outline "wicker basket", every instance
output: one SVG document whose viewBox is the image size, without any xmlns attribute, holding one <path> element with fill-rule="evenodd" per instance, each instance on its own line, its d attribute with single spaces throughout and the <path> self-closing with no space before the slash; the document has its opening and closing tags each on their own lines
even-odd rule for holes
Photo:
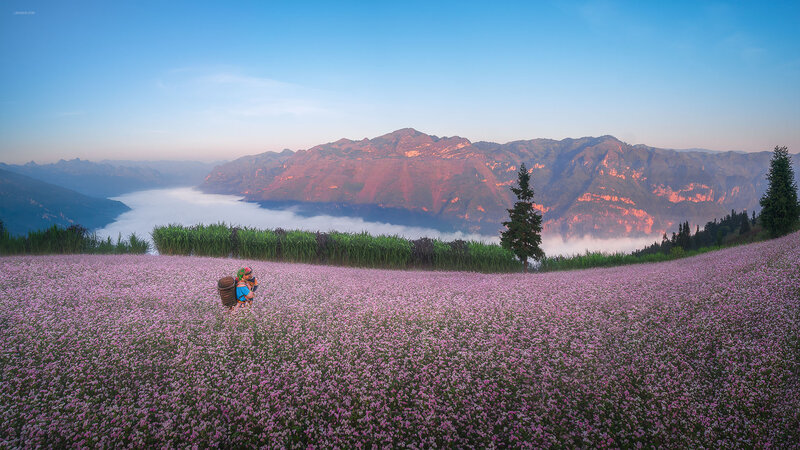
<svg viewBox="0 0 800 450">
<path fill-rule="evenodd" d="M 236 283 L 234 277 L 228 276 L 218 280 L 218 290 L 223 306 L 229 307 L 236 306 L 237 302 L 236 293 Z"/>
</svg>

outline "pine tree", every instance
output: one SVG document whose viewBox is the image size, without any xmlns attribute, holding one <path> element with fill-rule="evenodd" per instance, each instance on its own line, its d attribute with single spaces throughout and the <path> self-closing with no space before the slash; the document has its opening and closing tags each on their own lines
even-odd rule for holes
<svg viewBox="0 0 800 450">
<path fill-rule="evenodd" d="M 682 241 L 682 246 L 685 250 L 689 250 L 691 246 L 691 243 L 690 226 L 687 220 L 686 222 L 685 220 L 683 229 L 684 233 Z"/>
<path fill-rule="evenodd" d="M 794 176 L 787 147 L 776 146 L 773 153 L 767 178 L 769 182 L 768 190 L 760 200 L 762 208 L 760 216 L 761 222 L 772 237 L 777 237 L 791 232 L 797 225 L 800 220 L 800 204 L 798 204 L 797 185 L 794 180 Z"/>
<path fill-rule="evenodd" d="M 660 243 L 660 248 L 663 253 L 669 253 L 671 246 L 671 244 L 668 237 L 666 232 L 664 232 L 662 238 L 661 245 Z"/>
<path fill-rule="evenodd" d="M 520 167 L 518 174 L 518 187 L 511 187 L 512 192 L 516 195 L 517 199 L 512 209 L 508 209 L 510 220 L 502 223 L 507 229 L 501 233 L 501 243 L 502 247 L 511 251 L 523 262 L 525 272 L 527 272 L 529 257 L 538 260 L 543 259 L 545 255 L 541 247 L 542 216 L 533 208 L 533 199 L 534 193 L 530 185 L 530 176 L 523 162 Z"/>
<path fill-rule="evenodd" d="M 748 233 L 751 229 L 750 222 L 748 218 L 746 210 L 745 212 L 744 210 L 741 216 L 741 224 L 739 232 L 739 234 L 744 234 Z"/>
</svg>

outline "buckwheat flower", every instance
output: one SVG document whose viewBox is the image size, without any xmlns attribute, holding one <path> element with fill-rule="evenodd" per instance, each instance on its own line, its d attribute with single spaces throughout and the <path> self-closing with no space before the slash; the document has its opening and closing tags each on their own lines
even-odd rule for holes
<svg viewBox="0 0 800 450">
<path fill-rule="evenodd" d="M 233 271 L 241 264 L 230 259 L 157 256 L 60 256 L 0 258 L 0 424 L 0 446 L 167 446 L 370 447 L 374 446 L 541 447 L 547 446 L 646 447 L 790 446 L 799 440 L 796 411 L 800 408 L 798 370 L 800 234 L 667 263 L 559 273 L 486 275 L 473 273 L 392 271 L 259 262 L 250 264 L 256 272 L 268 274 L 250 312 L 226 314 L 216 293 L 216 279 Z M 22 282 L 29 273 L 49 273 L 47 285 L 32 287 Z M 185 273 L 180 289 L 175 290 L 173 273 Z M 101 270 L 110 274 L 100 280 L 93 275 Z"/>
</svg>

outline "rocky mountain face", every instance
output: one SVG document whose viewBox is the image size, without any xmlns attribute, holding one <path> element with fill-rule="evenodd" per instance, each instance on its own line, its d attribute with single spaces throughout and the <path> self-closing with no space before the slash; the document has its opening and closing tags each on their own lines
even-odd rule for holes
<svg viewBox="0 0 800 450">
<path fill-rule="evenodd" d="M 766 177 L 772 152 L 747 153 L 681 152 L 627 144 L 611 136 L 556 140 L 539 139 L 506 143 L 472 142 L 462 137 L 436 137 L 407 128 L 375 138 L 356 141 L 345 139 L 296 152 L 268 153 L 246 157 L 215 167 L 200 187 L 206 192 L 236 194 L 265 205 L 315 205 L 319 212 L 389 212 L 427 220 L 443 227 L 497 235 L 515 198 L 508 187 L 516 183 L 518 167 L 524 162 L 532 176 L 536 207 L 543 215 L 545 231 L 567 236 L 632 237 L 672 232 L 680 221 L 701 225 L 734 209 L 759 210 L 758 200 L 767 187 Z M 794 157 L 796 174 L 800 158 Z"/>
</svg>

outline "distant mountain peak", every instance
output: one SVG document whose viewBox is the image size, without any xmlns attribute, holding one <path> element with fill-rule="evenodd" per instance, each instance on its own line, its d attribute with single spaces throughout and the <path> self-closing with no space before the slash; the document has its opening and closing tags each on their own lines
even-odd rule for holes
<svg viewBox="0 0 800 450">
<path fill-rule="evenodd" d="M 438 140 L 436 136 L 429 135 L 418 131 L 412 128 L 404 128 L 367 140 L 371 141 L 382 142 L 398 142 L 421 141 L 428 141 L 432 142 Z"/>
<path fill-rule="evenodd" d="M 496 234 L 515 199 L 508 188 L 517 182 L 518 169 L 523 162 L 532 175 L 537 195 L 535 208 L 544 214 L 544 230 L 568 236 L 616 237 L 662 234 L 684 219 L 700 225 L 733 209 L 757 209 L 770 154 L 728 154 L 676 153 L 655 148 L 629 145 L 612 135 L 559 140 L 545 139 L 520 140 L 503 144 L 482 141 L 474 143 L 463 137 L 436 137 L 411 128 L 403 128 L 380 136 L 358 140 L 342 139 L 277 159 L 265 159 L 246 165 L 235 162 L 218 167 L 202 187 L 205 191 L 242 195 L 250 201 L 328 205 L 332 211 L 373 207 L 388 211 L 406 211 L 455 225 L 464 230 Z"/>
<path fill-rule="evenodd" d="M 429 140 L 432 142 L 437 142 L 443 140 L 448 140 L 469 141 L 468 139 L 457 136 L 443 136 L 431 135 L 412 128 L 402 128 L 386 134 L 370 139 L 374 141 L 379 140 L 388 140 L 419 139 Z"/>
<path fill-rule="evenodd" d="M 413 128 L 402 128 L 378 137 L 376 139 L 384 138 L 395 137 L 416 136 L 423 135 L 430 136 L 424 133 L 423 133 Z"/>
</svg>

